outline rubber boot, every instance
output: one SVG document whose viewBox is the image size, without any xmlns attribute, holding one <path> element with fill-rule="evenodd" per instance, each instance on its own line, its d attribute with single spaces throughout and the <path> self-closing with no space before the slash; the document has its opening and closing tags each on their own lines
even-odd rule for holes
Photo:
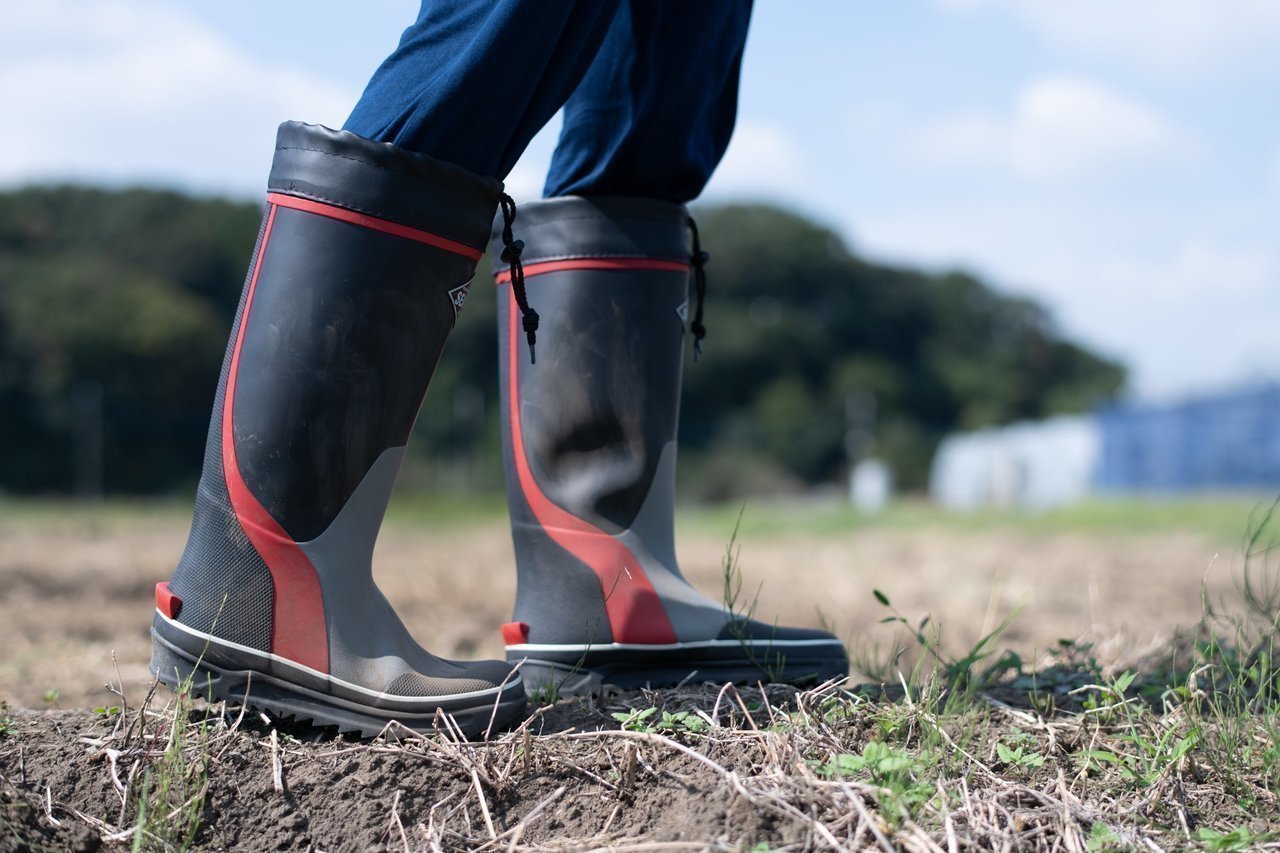
<svg viewBox="0 0 1280 853">
<path fill-rule="evenodd" d="M 518 580 L 514 619 L 502 628 L 508 662 L 524 661 L 521 671 L 532 691 L 550 687 L 561 696 L 597 692 L 606 687 L 670 686 L 685 681 L 815 683 L 847 674 L 847 656 L 840 640 L 823 631 L 775 626 L 751 619 L 692 589 L 679 570 L 674 550 L 673 513 L 677 426 L 690 276 L 691 255 L 688 213 L 679 205 L 642 199 L 564 197 L 523 205 L 515 229 L 524 244 L 518 270 L 497 259 L 494 272 L 500 287 L 500 351 L 504 457 Z M 535 363 L 530 362 L 517 321 L 516 287 L 501 287 L 521 275 L 527 278 L 528 300 L 543 318 Z"/>
<path fill-rule="evenodd" d="M 429 729 L 443 710 L 469 735 L 506 724 L 526 706 L 522 680 L 502 661 L 459 663 L 436 658 L 417 645 L 372 580 L 371 561 L 374 544 L 420 403 L 484 249 L 501 186 L 451 165 L 345 132 L 289 122 L 280 127 L 262 224 L 218 385 L 190 538 L 170 583 L 157 585 L 151 669 L 169 686 L 372 737 L 394 720 L 414 729 Z"/>
</svg>

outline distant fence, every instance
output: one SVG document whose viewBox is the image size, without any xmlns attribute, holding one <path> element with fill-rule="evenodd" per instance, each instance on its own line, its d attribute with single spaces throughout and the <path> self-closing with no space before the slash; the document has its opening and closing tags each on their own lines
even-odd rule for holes
<svg viewBox="0 0 1280 853">
<path fill-rule="evenodd" d="M 1280 490 L 1280 383 L 1198 397 L 1168 405 L 1124 404 L 1106 407 L 1092 415 L 1051 419 L 950 436 L 940 445 L 931 470 L 930 489 L 934 501 L 951 508 L 1008 507 L 1042 508 L 1070 504 L 1097 493 L 1178 495 L 1199 492 L 1251 492 Z"/>
</svg>

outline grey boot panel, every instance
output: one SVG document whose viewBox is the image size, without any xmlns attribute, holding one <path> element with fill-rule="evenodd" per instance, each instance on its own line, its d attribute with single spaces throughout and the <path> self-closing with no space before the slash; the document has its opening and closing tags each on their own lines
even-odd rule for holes
<svg viewBox="0 0 1280 853">
<path fill-rule="evenodd" d="M 678 641 L 693 641 L 717 636 L 729 622 L 729 615 L 723 603 L 702 594 L 687 582 L 680 571 L 675 553 L 673 524 L 676 445 L 674 441 L 663 446 L 651 484 L 650 490 L 630 529 L 622 532 L 618 537 L 640 561 L 647 576 L 661 599 Z"/>
<path fill-rule="evenodd" d="M 324 597 L 329 642 L 330 672 L 334 677 L 397 695 L 435 695 L 483 690 L 503 681 L 510 669 L 494 661 L 460 665 L 429 654 L 416 643 L 373 581 L 371 560 L 380 526 L 405 452 L 405 447 L 388 448 L 376 461 L 341 511 L 321 536 L 299 545 L 317 571 Z"/>
</svg>

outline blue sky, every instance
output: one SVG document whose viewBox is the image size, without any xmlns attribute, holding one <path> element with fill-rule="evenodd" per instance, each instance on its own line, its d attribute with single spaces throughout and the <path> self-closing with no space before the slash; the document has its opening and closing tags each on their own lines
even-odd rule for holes
<svg viewBox="0 0 1280 853">
<path fill-rule="evenodd" d="M 1161 398 L 1280 375 L 1280 62 L 1280 0 L 758 0 L 745 64 L 738 134 L 706 197 L 777 201 L 823 220 L 870 257 L 937 268 L 963 266 L 1002 288 L 1044 301 L 1067 332 L 1129 364 L 1135 396 Z M 171 184 L 203 192 L 260 198 L 276 124 L 287 117 L 340 125 L 365 81 L 417 10 L 414 2 L 124 0 L 0 2 L 0 184 L 76 177 L 103 183 Z M 554 140 L 554 124 L 533 145 L 507 183 L 517 199 L 536 196 Z"/>
</svg>

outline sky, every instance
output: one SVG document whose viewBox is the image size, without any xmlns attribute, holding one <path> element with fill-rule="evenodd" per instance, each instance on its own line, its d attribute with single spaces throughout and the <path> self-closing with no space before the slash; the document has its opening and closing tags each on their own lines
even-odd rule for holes
<svg viewBox="0 0 1280 853">
<path fill-rule="evenodd" d="M 1280 376 L 1280 0 L 757 0 L 744 64 L 739 119 L 733 143 L 704 196 L 705 201 L 770 201 L 826 223 L 869 259 L 936 269 L 968 269 L 1003 291 L 1038 299 L 1068 335 L 1128 365 L 1134 398 L 1166 399 Z M 71 179 L 109 185 L 161 185 L 249 199 L 262 198 L 276 124 L 287 118 L 340 126 L 370 75 L 417 12 L 410 0 L 218 0 L 0 0 L 0 186 Z M 506 183 L 517 201 L 536 198 L 557 134 L 555 120 L 533 143 Z"/>
</svg>

